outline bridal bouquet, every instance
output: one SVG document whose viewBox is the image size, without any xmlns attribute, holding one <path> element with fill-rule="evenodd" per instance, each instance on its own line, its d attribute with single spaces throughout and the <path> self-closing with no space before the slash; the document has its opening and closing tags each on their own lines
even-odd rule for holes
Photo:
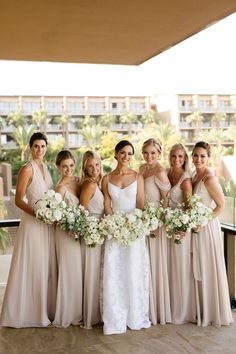
<svg viewBox="0 0 236 354">
<path fill-rule="evenodd" d="M 144 208 L 143 214 L 142 215 L 142 219 L 143 221 L 147 226 L 150 230 L 150 232 L 155 231 L 157 228 L 162 226 L 163 224 L 162 219 L 161 221 L 161 216 L 164 210 L 162 207 L 163 206 L 157 206 L 155 203 L 151 202 L 146 202 Z M 155 237 L 155 234 L 151 233 L 150 235 L 151 237 Z"/>
<path fill-rule="evenodd" d="M 143 214 L 142 210 L 136 208 L 129 213 L 125 214 L 119 213 L 115 213 L 111 215 L 108 215 L 101 219 L 99 226 L 99 232 L 104 239 L 115 241 L 126 246 L 130 246 L 135 240 L 144 236 L 148 235 L 150 231 L 149 227 L 147 223 L 143 222 Z"/>
<path fill-rule="evenodd" d="M 56 192 L 53 190 L 48 190 L 45 195 L 46 196 L 36 202 L 36 209 L 35 207 L 36 218 L 43 221 L 47 224 L 52 224 L 61 220 L 64 212 L 65 212 L 66 208 L 66 204 L 62 199 L 62 198 L 61 194 Z"/>
<path fill-rule="evenodd" d="M 77 205 L 79 206 L 75 206 L 67 207 L 64 211 L 62 217 L 58 224 L 59 227 L 64 231 L 69 233 L 73 236 L 75 240 L 78 240 L 81 235 L 82 235 L 84 226 L 87 222 L 87 220 L 89 213 L 82 205 Z"/>
</svg>

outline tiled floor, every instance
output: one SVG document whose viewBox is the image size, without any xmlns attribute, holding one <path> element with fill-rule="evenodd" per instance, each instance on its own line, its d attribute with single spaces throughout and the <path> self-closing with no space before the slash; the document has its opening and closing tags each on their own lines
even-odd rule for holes
<svg viewBox="0 0 236 354">
<path fill-rule="evenodd" d="M 124 354 L 146 354 L 150 353 L 161 354 L 193 354 L 197 353 L 212 354 L 236 354 L 236 309 L 234 313 L 235 323 L 228 327 L 216 328 L 211 326 L 204 328 L 198 327 L 194 324 L 176 325 L 154 326 L 149 329 L 138 331 L 129 331 L 125 334 L 120 335 L 104 336 L 102 330 L 102 326 L 98 326 L 92 330 L 85 330 L 75 326 L 64 329 L 51 327 L 47 328 L 32 328 L 22 329 L 0 328 L 0 354 L 88 354 L 86 353 L 101 354 L 115 353 Z M 3 285 L 0 289 L 0 298 L 2 303 L 4 288 Z"/>
<path fill-rule="evenodd" d="M 96 354 L 149 354 L 149 353 L 162 354 L 236 354 L 236 309 L 233 312 L 235 323 L 228 327 L 215 328 L 211 326 L 206 328 L 197 327 L 195 324 L 154 326 L 149 329 L 138 331 L 129 331 L 125 334 L 120 335 L 104 336 L 102 330 L 102 326 L 98 326 L 92 330 L 86 330 L 74 325 L 65 329 L 61 329 L 52 327 L 46 328 L 32 328 L 22 329 L 0 328 L 0 354 L 85 354 L 89 353 Z M 0 309 L 4 292 L 10 261 L 10 256 L 2 256 L 0 267 Z"/>
</svg>

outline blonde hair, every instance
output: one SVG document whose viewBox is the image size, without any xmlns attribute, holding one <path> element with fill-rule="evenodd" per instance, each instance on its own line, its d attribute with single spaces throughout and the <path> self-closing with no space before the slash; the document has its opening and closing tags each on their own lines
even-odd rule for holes
<svg viewBox="0 0 236 354">
<path fill-rule="evenodd" d="M 171 147 L 169 154 L 169 163 L 171 168 L 171 163 L 170 159 L 171 157 L 171 153 L 176 150 L 182 150 L 184 153 L 185 157 L 185 161 L 183 165 L 183 169 L 188 172 L 190 172 L 189 163 L 189 159 L 186 149 L 183 144 L 179 143 L 175 144 Z"/>
<path fill-rule="evenodd" d="M 87 161 L 90 159 L 98 159 L 100 163 L 101 167 L 101 168 L 98 180 L 96 182 L 99 184 L 101 182 L 102 176 L 102 168 L 101 159 L 98 153 L 94 151 L 88 150 L 83 155 L 81 170 L 81 175 L 80 184 L 81 184 L 86 180 L 93 180 L 89 175 L 86 168 Z"/>
<path fill-rule="evenodd" d="M 162 148 L 160 140 L 152 138 L 151 138 L 147 140 L 143 143 L 142 150 L 142 152 L 143 154 L 144 150 L 146 147 L 151 145 L 151 146 L 155 147 L 157 151 L 161 154 L 162 152 Z"/>
</svg>

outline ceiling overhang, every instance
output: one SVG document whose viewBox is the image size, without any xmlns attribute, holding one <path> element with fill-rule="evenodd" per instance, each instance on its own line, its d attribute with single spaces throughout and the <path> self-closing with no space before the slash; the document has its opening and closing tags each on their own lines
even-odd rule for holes
<svg viewBox="0 0 236 354">
<path fill-rule="evenodd" d="M 138 65 L 162 52 L 230 14 L 236 11 L 236 0 L 182 0 L 178 1 L 174 0 L 165 1 L 155 0 L 12 0 L 1 2 L 0 23 L 0 59 L 11 60 L 44 61 L 61 62 Z"/>
</svg>

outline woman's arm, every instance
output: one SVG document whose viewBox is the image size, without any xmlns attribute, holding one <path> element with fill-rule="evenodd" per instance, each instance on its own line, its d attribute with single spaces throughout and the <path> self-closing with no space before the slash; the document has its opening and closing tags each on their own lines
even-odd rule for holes
<svg viewBox="0 0 236 354">
<path fill-rule="evenodd" d="M 216 206 L 213 210 L 213 217 L 215 217 L 217 216 L 223 211 L 224 207 L 224 196 L 220 185 L 216 177 L 212 175 L 206 178 L 204 182 L 206 188 L 214 201 L 216 205 Z"/>
<path fill-rule="evenodd" d="M 170 182 L 165 169 L 161 167 L 158 171 L 156 175 L 156 176 L 160 182 L 164 185 L 168 186 L 169 185 L 170 187 Z M 163 202 L 163 206 L 165 209 L 168 205 L 168 199 L 169 191 L 167 190 L 162 190 L 160 187 L 160 189 L 161 198 Z"/>
<path fill-rule="evenodd" d="M 142 175 L 140 174 L 138 174 L 137 179 L 137 194 L 136 203 L 136 207 L 142 210 L 144 209 L 145 196 L 144 187 L 144 179 Z"/>
<path fill-rule="evenodd" d="M 79 195 L 80 204 L 87 208 L 90 201 L 94 194 L 96 190 L 97 184 L 91 181 L 86 181 L 81 185 L 80 190 L 80 197 Z"/>
<path fill-rule="evenodd" d="M 108 190 L 108 175 L 107 175 L 103 177 L 102 182 L 102 190 L 104 197 L 104 211 L 106 215 L 111 214 L 109 215 L 113 214 L 112 208 L 111 205 L 111 199 Z"/>
<path fill-rule="evenodd" d="M 183 202 L 184 202 L 186 208 L 190 207 L 189 206 L 189 199 L 192 195 L 192 185 L 191 180 L 190 178 L 186 178 L 181 184 L 180 187 L 182 191 L 183 198 Z"/>
<path fill-rule="evenodd" d="M 25 202 L 24 199 L 28 185 L 32 182 L 33 172 L 31 164 L 27 164 L 20 169 L 17 179 L 15 202 L 16 206 L 23 210 L 25 212 L 31 215 L 35 216 L 35 213 L 34 209 Z"/>
</svg>

